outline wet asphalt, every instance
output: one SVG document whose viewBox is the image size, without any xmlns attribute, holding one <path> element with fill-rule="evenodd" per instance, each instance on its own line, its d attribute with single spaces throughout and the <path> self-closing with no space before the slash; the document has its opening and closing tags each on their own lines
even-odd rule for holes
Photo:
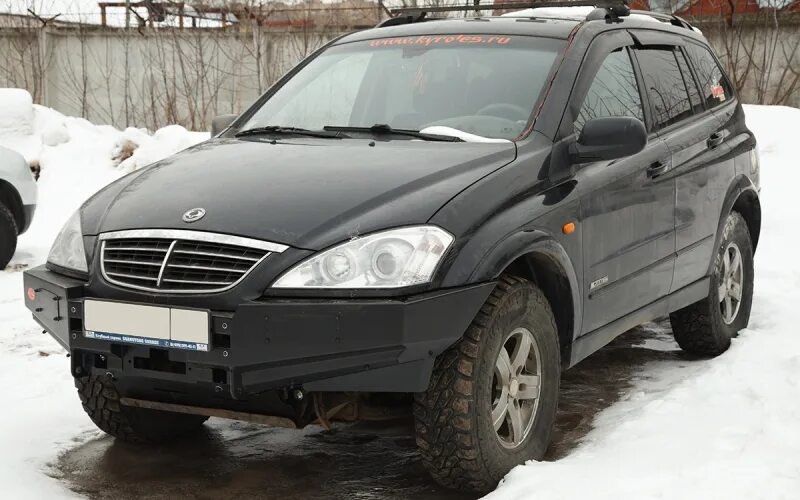
<svg viewBox="0 0 800 500">
<path fill-rule="evenodd" d="M 205 425 L 204 434 L 191 440 L 153 448 L 130 445 L 105 437 L 89 441 L 62 454 L 49 472 L 75 492 L 93 499 L 168 498 L 216 499 L 220 498 L 243 499 L 461 499 L 470 497 L 439 488 L 428 477 L 416 453 L 412 422 L 340 424 L 328 432 L 312 426 L 301 431 L 271 428 L 252 424 L 213 419 Z M 562 375 L 560 404 L 553 441 L 546 460 L 556 460 L 569 454 L 592 428 L 594 417 L 621 397 L 647 362 L 679 359 L 685 356 L 672 343 L 668 320 L 633 329 Z"/>
</svg>

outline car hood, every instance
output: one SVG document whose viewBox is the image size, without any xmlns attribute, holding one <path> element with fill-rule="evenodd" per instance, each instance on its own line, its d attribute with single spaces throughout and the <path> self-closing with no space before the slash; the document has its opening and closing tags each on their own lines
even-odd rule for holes
<svg viewBox="0 0 800 500">
<path fill-rule="evenodd" d="M 424 223 L 456 194 L 489 173 L 513 161 L 517 151 L 514 143 L 452 143 L 402 140 L 378 141 L 355 139 L 317 139 L 278 141 L 259 140 L 212 139 L 121 179 L 101 191 L 83 206 L 83 232 L 88 235 L 128 229 L 183 229 L 223 233 L 271 241 L 309 250 L 317 250 L 357 235 L 391 227 Z M 193 208 L 204 208 L 207 214 L 194 223 L 182 222 L 182 214 Z"/>
</svg>

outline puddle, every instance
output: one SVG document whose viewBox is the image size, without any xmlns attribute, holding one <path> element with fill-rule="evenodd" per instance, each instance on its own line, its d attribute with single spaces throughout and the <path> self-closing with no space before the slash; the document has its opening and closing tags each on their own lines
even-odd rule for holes
<svg viewBox="0 0 800 500">
<path fill-rule="evenodd" d="M 440 489 L 428 477 L 416 453 L 412 422 L 344 424 L 326 432 L 314 426 L 301 431 L 270 428 L 251 424 L 211 419 L 202 435 L 189 441 L 148 448 L 116 442 L 108 437 L 90 441 L 64 453 L 55 465 L 54 475 L 67 483 L 72 490 L 94 499 L 169 498 L 360 499 L 459 499 L 471 497 Z M 553 442 L 546 459 L 555 460 L 568 454 L 590 430 L 595 415 L 618 399 L 631 385 L 633 377 L 646 362 L 683 358 L 670 336 L 668 320 L 631 330 L 563 375 L 561 389 L 562 393 Z"/>
</svg>

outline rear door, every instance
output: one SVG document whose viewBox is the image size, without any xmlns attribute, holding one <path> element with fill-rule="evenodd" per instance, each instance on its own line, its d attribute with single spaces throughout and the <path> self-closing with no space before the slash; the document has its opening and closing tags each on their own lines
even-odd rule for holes
<svg viewBox="0 0 800 500">
<path fill-rule="evenodd" d="M 693 44 L 676 35 L 652 35 L 636 33 L 643 46 L 637 48 L 635 53 L 650 96 L 650 105 L 654 119 L 654 130 L 667 144 L 670 150 L 672 165 L 668 177 L 674 179 L 676 188 L 675 227 L 676 249 L 676 263 L 671 292 L 676 291 L 704 277 L 707 273 L 712 253 L 719 212 L 728 182 L 732 177 L 733 162 L 725 160 L 724 131 L 718 116 L 712 110 L 708 96 L 701 92 L 696 73 L 687 60 L 687 44 Z M 719 94 L 716 88 L 709 88 L 707 92 Z"/>
<path fill-rule="evenodd" d="M 582 237 L 584 260 L 584 316 L 582 333 L 588 333 L 655 301 L 669 292 L 674 266 L 674 181 L 661 179 L 656 172 L 669 168 L 670 154 L 664 142 L 652 133 L 644 150 L 638 154 L 612 161 L 599 161 L 580 166 L 575 175 L 580 192 Z M 600 36 L 592 43 L 581 70 L 562 125 L 562 135 L 578 134 L 587 121 L 597 117 L 628 116 L 648 121 L 631 54 L 632 39 L 625 31 Z"/>
</svg>

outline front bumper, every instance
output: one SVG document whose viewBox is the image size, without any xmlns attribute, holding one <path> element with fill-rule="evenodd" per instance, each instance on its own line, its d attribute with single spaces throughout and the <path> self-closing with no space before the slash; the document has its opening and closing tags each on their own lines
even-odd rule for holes
<svg viewBox="0 0 800 500">
<path fill-rule="evenodd" d="M 234 311 L 212 311 L 211 344 L 208 352 L 187 351 L 121 344 L 84 337 L 83 302 L 85 298 L 105 298 L 90 296 L 85 282 L 49 271 L 43 266 L 24 272 L 26 304 L 38 322 L 71 354 L 73 376 L 83 376 L 89 373 L 107 374 L 119 380 L 125 396 L 194 404 L 220 405 L 203 400 L 208 397 L 243 402 L 275 389 L 300 388 L 310 391 L 417 392 L 426 390 L 435 358 L 461 337 L 494 287 L 494 282 L 393 299 L 266 299 L 242 302 Z"/>
<path fill-rule="evenodd" d="M 28 230 L 33 220 L 34 215 L 36 210 L 36 204 L 32 204 L 28 205 L 24 205 L 23 208 L 24 223 L 19 229 L 19 234 L 23 234 Z"/>
</svg>

